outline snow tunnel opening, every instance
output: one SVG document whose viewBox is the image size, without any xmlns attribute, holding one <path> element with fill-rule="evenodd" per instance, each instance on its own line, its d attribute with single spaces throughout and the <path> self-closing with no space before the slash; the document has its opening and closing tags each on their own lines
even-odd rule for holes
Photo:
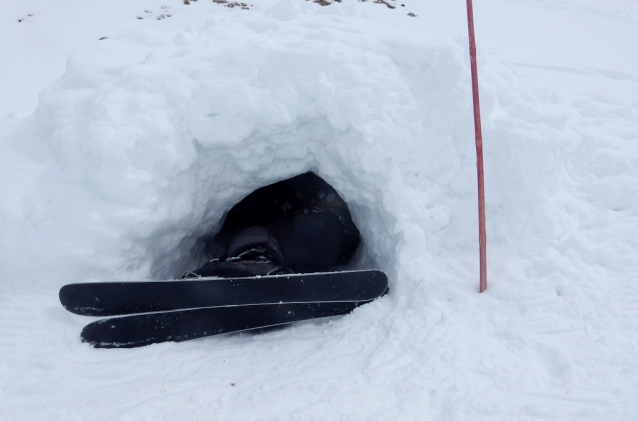
<svg viewBox="0 0 638 421">
<path fill-rule="evenodd" d="M 156 279 L 178 278 L 187 271 L 193 271 L 212 259 L 228 255 L 231 244 L 238 234 L 252 226 L 274 227 L 273 234 L 277 239 L 286 258 L 293 261 L 285 263 L 297 273 L 339 270 L 368 269 L 374 268 L 388 270 L 392 245 L 379 242 L 378 237 L 388 238 L 379 222 L 391 220 L 373 201 L 363 200 L 355 194 L 362 186 L 343 186 L 348 193 L 343 194 L 317 174 L 318 169 L 311 167 L 305 172 L 258 188 L 241 198 L 228 201 L 224 207 L 214 204 L 216 211 L 211 213 L 169 250 L 156 250 L 151 269 L 151 278 Z"/>
<path fill-rule="evenodd" d="M 311 172 L 334 190 L 345 203 L 355 225 L 359 231 L 361 242 L 347 264 L 337 266 L 338 270 L 361 269 L 382 269 L 393 279 L 397 273 L 397 259 L 403 243 L 396 198 L 397 190 L 389 173 L 393 167 L 386 163 L 378 165 L 379 156 L 370 149 L 361 133 L 353 130 L 337 131 L 325 117 L 296 123 L 289 128 L 275 133 L 258 131 L 236 143 L 222 147 L 214 143 L 212 147 L 198 137 L 192 140 L 195 154 L 192 163 L 187 169 L 176 175 L 157 192 L 158 206 L 164 213 L 149 226 L 150 230 L 133 240 L 142 254 L 129 259 L 139 270 L 135 277 L 144 276 L 150 279 L 172 279 L 198 268 L 224 251 L 209 245 L 221 229 L 226 217 L 233 207 L 258 189 Z M 307 181 L 301 181 L 302 189 Z"/>
</svg>

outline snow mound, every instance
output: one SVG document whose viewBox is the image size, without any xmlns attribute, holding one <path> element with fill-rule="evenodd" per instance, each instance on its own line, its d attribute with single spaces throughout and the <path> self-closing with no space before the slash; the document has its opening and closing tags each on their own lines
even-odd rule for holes
<svg viewBox="0 0 638 421">
<path fill-rule="evenodd" d="M 224 213 L 249 192 L 267 184 L 311 170 L 330 182 L 347 201 L 366 242 L 357 266 L 377 266 L 396 276 L 401 267 L 432 264 L 427 250 L 437 231 L 449 223 L 451 209 L 439 203 L 441 187 L 451 182 L 473 158 L 458 159 L 471 152 L 468 100 L 463 49 L 454 43 L 413 42 L 378 34 L 374 27 L 354 31 L 342 22 L 311 15 L 291 21 L 276 7 L 267 11 L 272 17 L 242 20 L 208 18 L 192 29 L 173 34 L 157 31 L 132 31 L 79 51 L 69 59 L 65 76 L 41 94 L 35 119 L 52 140 L 50 147 L 58 158 L 52 170 L 64 186 L 83 186 L 85 201 L 60 209 L 74 225 L 85 224 L 91 231 L 86 247 L 96 251 L 96 260 L 110 256 L 108 265 L 128 272 L 127 279 L 172 277 L 202 262 L 192 250 L 197 238 L 216 229 Z M 470 173 L 449 194 L 471 193 L 472 179 Z"/>
</svg>

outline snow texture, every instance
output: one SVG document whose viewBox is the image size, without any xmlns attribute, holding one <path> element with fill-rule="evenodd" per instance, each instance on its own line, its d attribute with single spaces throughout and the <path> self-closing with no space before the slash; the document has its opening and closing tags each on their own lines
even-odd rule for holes
<svg viewBox="0 0 638 421">
<path fill-rule="evenodd" d="M 325 6 L 305 0 L 265 0 L 242 7 L 208 1 L 59 1 L 30 0 L 5 4 L 1 30 L 0 207 L 0 419 L 7 420 L 487 420 L 629 420 L 638 418 L 638 81 L 635 45 L 638 33 L 638 2 L 630 0 L 488 0 L 475 3 L 486 172 L 489 289 L 478 295 L 478 257 L 475 162 L 465 2 L 410 1 L 381 3 L 344 0 Z M 311 170 L 330 182 L 346 200 L 365 241 L 352 267 L 384 269 L 390 277 L 391 294 L 344 317 L 305 323 L 260 335 L 240 334 L 126 350 L 96 350 L 78 341 L 80 328 L 93 319 L 67 313 L 58 303 L 57 290 L 70 282 L 168 279 L 203 262 L 200 237 L 215 232 L 226 211 L 255 188 Z"/>
</svg>

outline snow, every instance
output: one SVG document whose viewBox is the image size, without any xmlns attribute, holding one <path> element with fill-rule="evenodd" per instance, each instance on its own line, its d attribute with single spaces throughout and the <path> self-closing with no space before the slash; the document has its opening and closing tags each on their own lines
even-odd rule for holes
<svg viewBox="0 0 638 421">
<path fill-rule="evenodd" d="M 634 51 L 638 25 L 638 3 L 632 0 L 484 0 L 474 5 L 480 72 L 486 178 L 489 289 L 478 295 L 478 256 L 475 166 L 465 2 L 408 1 L 392 10 L 383 4 L 347 0 L 324 7 L 304 0 L 262 0 L 243 10 L 208 1 L 58 1 L 29 0 L 5 5 L 1 27 L 0 168 L 0 281 L 4 292 L 0 298 L 0 414 L 2 419 L 269 420 L 388 420 L 634 419 L 638 417 L 638 145 L 638 76 Z M 242 334 L 123 350 L 96 350 L 78 341 L 81 328 L 94 319 L 70 314 L 59 305 L 56 291 L 68 282 L 167 279 L 202 262 L 197 239 L 217 228 L 226 210 L 255 188 L 310 170 L 325 178 L 345 198 L 365 241 L 353 267 L 384 269 L 389 275 L 392 293 L 341 318 L 307 323 L 260 335 Z"/>
</svg>

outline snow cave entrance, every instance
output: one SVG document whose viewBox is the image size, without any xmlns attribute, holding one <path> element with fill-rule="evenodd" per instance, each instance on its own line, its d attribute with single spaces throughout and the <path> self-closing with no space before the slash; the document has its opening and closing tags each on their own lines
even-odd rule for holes
<svg viewBox="0 0 638 421">
<path fill-rule="evenodd" d="M 337 172 L 331 175 L 330 183 L 318 175 L 320 172 L 315 166 L 301 166 L 297 172 L 273 180 L 266 180 L 241 194 L 236 194 L 239 184 L 252 183 L 248 175 L 223 191 L 220 183 L 213 183 L 208 177 L 200 182 L 196 190 L 200 191 L 199 195 L 206 198 L 199 208 L 187 214 L 171 227 L 160 227 L 151 235 L 140 240 L 150 260 L 149 279 L 175 279 L 181 277 L 184 273 L 198 269 L 211 260 L 222 256 L 228 252 L 228 246 L 232 236 L 228 236 L 228 227 L 243 228 L 237 221 L 247 218 L 236 218 L 238 207 L 249 213 L 255 213 L 247 219 L 264 222 L 271 217 L 265 210 L 275 213 L 281 212 L 281 203 L 260 204 L 258 198 L 264 200 L 262 195 L 252 196 L 257 192 L 262 192 L 284 182 L 294 192 L 315 192 L 326 186 L 334 192 L 334 197 L 324 196 L 322 200 L 341 202 L 348 212 L 349 217 L 359 234 L 359 242 L 351 251 L 325 270 L 339 270 L 380 269 L 389 274 L 395 273 L 396 250 L 401 240 L 396 231 L 396 217 L 384 207 L 383 193 L 380 189 L 378 179 L 359 178 L 350 173 Z M 221 196 L 227 198 L 224 202 L 220 201 Z"/>
</svg>

